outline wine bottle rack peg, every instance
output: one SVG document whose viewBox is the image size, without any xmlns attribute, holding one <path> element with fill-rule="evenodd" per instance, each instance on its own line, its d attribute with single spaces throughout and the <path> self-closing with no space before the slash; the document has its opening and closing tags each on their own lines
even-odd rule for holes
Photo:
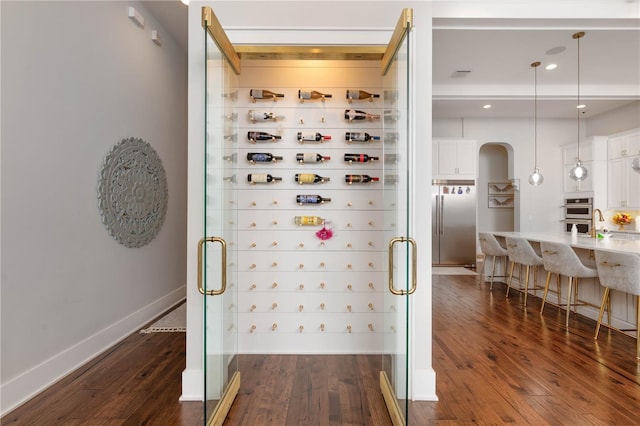
<svg viewBox="0 0 640 426">
<path fill-rule="evenodd" d="M 352 312 L 352 307 L 349 303 L 346 307 L 346 308 L 348 312 Z"/>
<path fill-rule="evenodd" d="M 325 241 L 321 241 L 320 244 L 320 246 L 325 246 L 326 245 Z"/>
<path fill-rule="evenodd" d="M 368 266 L 371 268 L 374 268 L 374 263 L 372 262 L 368 262 Z"/>
<path fill-rule="evenodd" d="M 251 264 L 250 267 L 250 269 L 255 269 L 257 267 L 256 264 Z"/>
<path fill-rule="evenodd" d="M 256 289 L 257 287 L 258 286 L 254 283 L 250 286 L 249 290 L 251 291 Z"/>
<path fill-rule="evenodd" d="M 348 202 L 347 205 L 348 207 L 352 207 L 353 205 L 353 203 L 352 202 Z"/>
<path fill-rule="evenodd" d="M 304 308 L 304 305 L 300 304 L 298 308 L 299 312 L 302 312 Z"/>
<path fill-rule="evenodd" d="M 271 307 L 272 309 L 273 310 L 277 309 L 278 305 L 278 304 L 274 302 Z"/>
<path fill-rule="evenodd" d="M 248 225 L 251 227 L 255 227 L 258 225 L 254 222 L 252 222 Z"/>
<path fill-rule="evenodd" d="M 256 306 L 255 304 L 250 307 L 250 311 L 253 312 L 256 310 Z"/>
<path fill-rule="evenodd" d="M 392 332 L 395 332 L 396 331 L 395 326 L 391 325 L 389 326 L 391 327 L 389 327 Z"/>
<path fill-rule="evenodd" d="M 303 118 L 300 118 L 299 120 L 300 124 L 304 124 L 304 122 Z M 303 101 L 302 99 L 300 103 L 303 103 Z"/>
<path fill-rule="evenodd" d="M 369 220 L 368 223 L 370 226 L 374 226 L 374 224 L 373 220 Z"/>
<path fill-rule="evenodd" d="M 323 310 L 325 309 L 325 303 L 321 303 L 320 305 L 320 309 Z"/>
<path fill-rule="evenodd" d="M 250 333 L 253 333 L 256 329 L 256 325 L 254 324 L 252 324 L 250 328 Z"/>
<path fill-rule="evenodd" d="M 325 123 L 325 118 L 323 115 L 321 118 L 321 123 Z"/>
<path fill-rule="evenodd" d="M 352 284 L 348 284 L 347 286 L 347 290 L 352 291 L 353 289 L 353 288 Z"/>
<path fill-rule="evenodd" d="M 320 288 L 323 289 L 324 289 L 326 285 L 324 284 L 326 283 L 322 282 L 320 284 Z"/>
<path fill-rule="evenodd" d="M 326 324 L 322 323 L 320 325 L 320 329 L 323 333 L 325 330 L 325 325 Z"/>
<path fill-rule="evenodd" d="M 278 225 L 278 221 L 277 220 L 273 220 L 272 223 L 272 225 Z"/>
<path fill-rule="evenodd" d="M 278 205 L 278 200 L 273 200 L 272 203 L 274 205 Z"/>
<path fill-rule="evenodd" d="M 277 246 L 278 244 L 278 242 L 274 240 L 271 245 L 273 246 Z"/>
<path fill-rule="evenodd" d="M 252 243 L 251 243 L 249 247 L 251 248 L 255 248 L 256 247 L 256 243 L 254 242 Z"/>
<path fill-rule="evenodd" d="M 274 331 L 277 329 L 278 325 L 277 323 L 273 323 L 271 328 L 273 332 Z"/>
<path fill-rule="evenodd" d="M 299 266 L 299 269 L 303 269 L 304 268 L 304 264 L 300 263 L 302 264 L 299 264 L 298 268 Z"/>
<path fill-rule="evenodd" d="M 229 223 L 228 221 L 229 225 L 233 225 L 236 223 L 233 221 L 229 221 Z"/>
<path fill-rule="evenodd" d="M 352 224 L 351 223 L 347 223 L 347 228 L 352 228 Z"/>
<path fill-rule="evenodd" d="M 346 328 L 348 333 L 351 333 L 352 331 L 352 327 L 349 323 Z"/>
<path fill-rule="evenodd" d="M 347 269 L 352 269 L 352 264 L 348 263 L 350 264 L 347 264 Z"/>
<path fill-rule="evenodd" d="M 371 311 L 374 311 L 374 307 L 373 303 L 369 303 L 368 306 Z"/>
<path fill-rule="evenodd" d="M 325 262 L 323 261 L 321 262 L 320 263 L 320 267 L 323 268 L 326 266 Z"/>
<path fill-rule="evenodd" d="M 396 310 L 396 309 L 395 305 L 391 305 L 390 308 L 390 310 L 395 312 Z"/>
<path fill-rule="evenodd" d="M 278 262 L 274 261 L 273 263 L 272 261 L 271 267 L 276 267 L 278 266 Z"/>
<path fill-rule="evenodd" d="M 250 204 L 250 206 L 254 207 L 258 205 L 257 204 L 256 201 L 252 201 Z"/>
<path fill-rule="evenodd" d="M 301 334 L 302 333 L 304 329 L 304 326 L 303 325 L 299 325 L 298 330 Z"/>
<path fill-rule="evenodd" d="M 236 201 L 232 200 L 227 201 L 229 202 L 229 204 L 233 205 L 236 203 L 234 202 Z"/>
<path fill-rule="evenodd" d="M 347 243 L 346 247 L 348 248 L 352 248 L 352 243 Z"/>
<path fill-rule="evenodd" d="M 374 205 L 374 204 L 373 200 L 369 200 L 368 204 L 372 206 Z"/>
<path fill-rule="evenodd" d="M 374 328 L 372 323 L 370 323 L 369 322 L 368 327 L 370 331 L 374 331 Z"/>
<path fill-rule="evenodd" d="M 300 242 L 298 245 L 299 248 L 303 248 L 304 247 L 304 243 Z"/>
<path fill-rule="evenodd" d="M 373 247 L 374 245 L 373 241 L 369 241 L 368 244 L 370 247 Z"/>
<path fill-rule="evenodd" d="M 373 282 L 369 282 L 368 285 L 369 288 L 373 290 L 374 289 L 374 285 Z"/>
<path fill-rule="evenodd" d="M 304 288 L 304 284 L 300 283 L 298 288 L 300 289 L 298 290 L 303 290 Z"/>
<path fill-rule="evenodd" d="M 232 310 L 236 307 L 235 306 L 234 304 L 230 304 L 228 308 L 229 311 L 234 311 Z"/>
<path fill-rule="evenodd" d="M 274 290 L 278 285 L 278 284 L 277 282 L 273 282 L 271 286 Z"/>
</svg>

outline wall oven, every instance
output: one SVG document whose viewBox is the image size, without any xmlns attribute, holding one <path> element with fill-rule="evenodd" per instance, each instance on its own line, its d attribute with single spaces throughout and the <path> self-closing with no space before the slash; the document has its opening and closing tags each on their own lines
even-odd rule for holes
<svg viewBox="0 0 640 426">
<path fill-rule="evenodd" d="M 593 198 L 566 198 L 564 205 L 564 215 L 565 219 L 586 219 L 591 220 L 592 216 L 593 208 Z"/>
<path fill-rule="evenodd" d="M 591 230 L 591 220 L 579 219 L 564 219 L 565 228 L 565 232 L 571 232 L 572 226 L 575 224 L 579 234 L 590 234 Z"/>
</svg>

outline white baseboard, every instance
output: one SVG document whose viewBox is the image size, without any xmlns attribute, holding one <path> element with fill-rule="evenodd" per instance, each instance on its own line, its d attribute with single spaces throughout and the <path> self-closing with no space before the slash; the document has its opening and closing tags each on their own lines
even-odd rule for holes
<svg viewBox="0 0 640 426">
<path fill-rule="evenodd" d="M 19 406 L 63 377 L 142 327 L 156 317 L 186 298 L 186 286 L 182 286 L 157 300 L 72 346 L 4 383 L 0 387 L 0 416 L 5 414 Z"/>
<path fill-rule="evenodd" d="M 203 401 L 204 397 L 203 387 L 204 387 L 203 371 L 199 369 L 197 370 L 184 370 L 182 374 L 182 393 L 179 399 L 181 401 Z"/>
<path fill-rule="evenodd" d="M 428 369 L 424 370 L 415 370 L 412 379 L 412 392 L 411 399 L 414 401 L 439 401 L 436 392 L 436 375 L 434 369 Z"/>
</svg>

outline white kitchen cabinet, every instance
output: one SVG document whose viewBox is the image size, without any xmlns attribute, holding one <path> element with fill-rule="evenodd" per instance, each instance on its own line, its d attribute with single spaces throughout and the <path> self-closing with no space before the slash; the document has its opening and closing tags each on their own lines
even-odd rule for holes
<svg viewBox="0 0 640 426">
<path fill-rule="evenodd" d="M 475 140 L 471 140 L 459 139 L 455 140 L 439 139 L 433 139 L 433 176 L 436 178 L 468 178 L 475 179 L 477 172 L 477 151 L 477 144 Z"/>
<path fill-rule="evenodd" d="M 607 206 L 612 209 L 621 208 L 640 208 L 640 174 L 633 171 L 631 165 L 634 159 L 640 157 L 640 130 L 636 130 L 613 136 L 608 139 L 608 160 L 607 164 L 608 176 L 608 189 Z"/>
<path fill-rule="evenodd" d="M 607 196 L 606 194 L 607 188 L 607 167 L 606 163 L 607 153 L 607 138 L 600 136 L 588 137 L 585 141 L 580 143 L 580 149 L 579 156 L 583 166 L 589 171 L 586 179 L 580 182 L 573 181 L 569 176 L 570 170 L 575 166 L 578 159 L 578 147 L 577 143 L 566 145 L 562 147 L 563 157 L 563 169 L 564 193 L 589 192 L 593 192 L 594 205 L 605 205 Z"/>
</svg>

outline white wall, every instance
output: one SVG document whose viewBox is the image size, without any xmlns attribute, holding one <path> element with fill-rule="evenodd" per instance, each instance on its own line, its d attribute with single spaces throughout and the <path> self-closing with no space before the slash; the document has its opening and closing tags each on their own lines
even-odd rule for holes
<svg viewBox="0 0 640 426">
<path fill-rule="evenodd" d="M 505 181 L 509 179 L 509 154 L 506 147 L 500 144 L 489 143 L 481 146 L 479 151 L 477 200 L 477 220 L 478 224 L 477 228 L 478 232 L 495 231 L 514 231 L 514 208 L 489 208 L 488 199 L 488 182 Z"/>
<path fill-rule="evenodd" d="M 606 136 L 637 128 L 640 128 L 640 101 L 635 101 L 611 111 L 586 119 L 586 131 L 588 136 Z"/>
<path fill-rule="evenodd" d="M 2 214 L 1 327 L 2 393 L 1 409 L 4 413 L 88 359 L 135 330 L 184 297 L 186 228 L 186 54 L 138 2 L 1 2 L 2 11 Z M 156 238 L 143 248 L 131 249 L 118 244 L 103 226 L 97 204 L 97 178 L 103 159 L 114 144 L 130 136 L 143 138 L 158 152 L 167 174 L 169 201 L 165 223 Z M 134 6 L 145 16 L 145 28 L 137 27 L 127 16 L 128 6 Z M 164 44 L 157 46 L 150 40 L 150 29 L 159 29 Z"/>
</svg>

